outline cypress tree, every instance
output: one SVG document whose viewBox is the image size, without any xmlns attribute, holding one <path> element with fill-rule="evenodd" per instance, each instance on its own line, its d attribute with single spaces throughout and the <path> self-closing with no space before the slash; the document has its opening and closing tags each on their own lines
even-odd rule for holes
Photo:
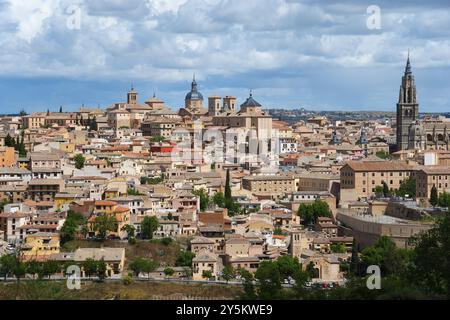
<svg viewBox="0 0 450 320">
<path fill-rule="evenodd" d="M 226 177 L 225 188 L 225 192 L 224 194 L 225 200 L 228 200 L 232 198 L 232 194 L 230 184 L 230 173 L 228 168 L 227 170 Z"/>
<path fill-rule="evenodd" d="M 359 275 L 359 264 L 360 264 L 358 252 L 356 248 L 356 246 L 355 239 L 353 242 L 351 259 L 350 270 L 354 275 Z"/>
<path fill-rule="evenodd" d="M 438 196 L 437 189 L 435 185 L 434 184 L 431 190 L 430 199 L 430 201 L 429 199 L 431 205 L 434 206 L 436 206 L 438 203 Z"/>
<path fill-rule="evenodd" d="M 384 197 L 388 197 L 390 194 L 389 188 L 386 182 L 384 180 L 382 185 L 383 187 L 383 195 Z"/>
<path fill-rule="evenodd" d="M 4 143 L 6 147 L 12 147 L 14 146 L 13 139 L 10 135 L 9 132 L 5 138 L 5 142 Z"/>
</svg>

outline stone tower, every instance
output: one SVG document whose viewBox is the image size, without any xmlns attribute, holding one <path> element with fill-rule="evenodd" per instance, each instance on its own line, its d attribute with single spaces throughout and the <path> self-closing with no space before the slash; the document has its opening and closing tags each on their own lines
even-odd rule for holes
<svg viewBox="0 0 450 320">
<path fill-rule="evenodd" d="M 136 104 L 137 102 L 137 95 L 138 95 L 137 91 L 135 91 L 133 86 L 132 84 L 131 89 L 127 94 L 127 103 L 130 104 Z"/>
<path fill-rule="evenodd" d="M 217 96 L 210 96 L 212 97 L 208 97 L 208 115 L 211 116 L 218 116 L 222 112 L 222 108 L 221 97 Z"/>
<path fill-rule="evenodd" d="M 409 137 L 409 131 L 410 127 L 418 118 L 419 106 L 416 97 L 416 87 L 414 77 L 412 74 L 409 54 L 408 52 L 408 57 L 399 94 L 399 100 L 397 104 L 397 113 L 396 117 L 397 131 L 397 151 L 408 149 Z"/>
</svg>

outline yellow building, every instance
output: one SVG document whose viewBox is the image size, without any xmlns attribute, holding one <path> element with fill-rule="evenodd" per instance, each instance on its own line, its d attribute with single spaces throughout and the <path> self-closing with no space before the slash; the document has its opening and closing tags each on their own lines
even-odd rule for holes
<svg viewBox="0 0 450 320">
<path fill-rule="evenodd" d="M 54 196 L 54 201 L 56 208 L 57 209 L 61 209 L 64 205 L 68 204 L 67 205 L 75 201 L 79 198 L 81 198 L 81 196 L 77 194 L 69 193 L 59 193 Z"/>
<path fill-rule="evenodd" d="M 114 201 L 101 200 L 99 201 L 95 201 L 94 206 L 94 213 L 88 220 L 88 227 L 90 236 L 96 235 L 96 231 L 94 230 L 95 222 L 96 218 L 103 215 L 112 216 L 116 219 L 117 223 L 117 228 L 113 231 L 109 231 L 107 235 L 109 237 L 118 237 L 122 239 L 126 237 L 127 233 L 121 229 L 124 227 L 124 226 L 131 223 L 131 216 L 129 208 L 125 207 L 118 206 L 118 203 Z"/>
<path fill-rule="evenodd" d="M 74 253 L 74 261 L 81 264 L 88 259 L 99 261 L 103 260 L 106 265 L 106 276 L 108 277 L 119 276 L 124 269 L 125 261 L 125 248 L 78 248 Z M 82 267 L 82 277 L 86 277 L 87 275 Z"/>
<path fill-rule="evenodd" d="M 16 162 L 16 158 L 15 149 L 11 147 L 0 147 L 0 168 L 8 167 L 12 167 L 15 163 Z"/>
<path fill-rule="evenodd" d="M 45 260 L 49 255 L 56 254 L 60 252 L 60 237 L 58 233 L 53 233 L 39 232 L 37 233 L 28 235 L 25 239 L 24 245 L 22 245 L 21 250 L 22 258 L 25 260 L 33 260 L 40 261 Z"/>
</svg>

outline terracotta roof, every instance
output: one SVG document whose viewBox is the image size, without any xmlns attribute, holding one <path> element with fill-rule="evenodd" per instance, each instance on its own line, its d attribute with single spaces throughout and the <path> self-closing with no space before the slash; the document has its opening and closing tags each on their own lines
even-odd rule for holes
<svg viewBox="0 0 450 320">
<path fill-rule="evenodd" d="M 421 171 L 425 172 L 427 174 L 441 174 L 446 175 L 450 174 L 450 166 L 423 166 L 425 167 L 421 167 L 420 170 Z"/>
<path fill-rule="evenodd" d="M 413 170 L 413 166 L 410 165 L 405 162 L 399 161 L 372 161 L 362 162 L 351 161 L 346 164 L 355 171 L 409 171 Z"/>
<path fill-rule="evenodd" d="M 96 201 L 95 201 L 94 205 L 97 206 L 112 206 L 117 205 L 117 202 L 113 201 L 102 200 L 98 200 Z"/>
</svg>

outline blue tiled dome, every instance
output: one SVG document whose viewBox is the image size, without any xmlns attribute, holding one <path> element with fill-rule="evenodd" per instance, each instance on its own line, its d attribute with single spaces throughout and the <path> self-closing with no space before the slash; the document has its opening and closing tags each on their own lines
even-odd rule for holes
<svg viewBox="0 0 450 320">
<path fill-rule="evenodd" d="M 191 91 L 186 95 L 185 100 L 202 100 L 203 102 L 203 95 L 199 92 L 197 88 L 197 84 L 194 77 L 191 86 Z"/>
<path fill-rule="evenodd" d="M 250 93 L 250 95 L 248 99 L 240 106 L 243 107 L 261 107 L 261 104 L 256 101 L 253 97 L 252 93 Z"/>
</svg>

